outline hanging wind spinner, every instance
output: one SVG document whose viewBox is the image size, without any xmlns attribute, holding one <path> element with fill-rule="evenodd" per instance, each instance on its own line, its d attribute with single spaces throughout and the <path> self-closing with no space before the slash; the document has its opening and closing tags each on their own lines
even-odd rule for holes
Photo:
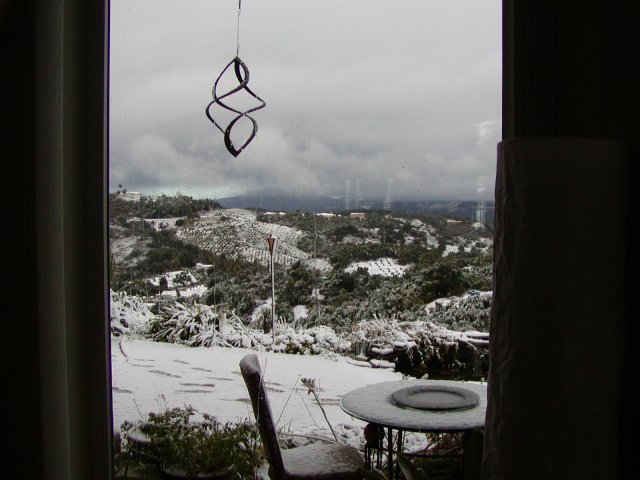
<svg viewBox="0 0 640 480">
<path fill-rule="evenodd" d="M 254 138 L 257 132 L 258 126 L 256 120 L 248 114 L 265 107 L 266 103 L 249 88 L 248 84 L 250 76 L 248 67 L 245 64 L 239 57 L 239 24 L 241 8 L 241 0 L 238 0 L 238 36 L 236 57 L 227 64 L 214 83 L 212 93 L 213 99 L 206 108 L 206 115 L 211 122 L 223 133 L 225 146 L 231 155 L 237 157 L 249 144 Z M 231 133 L 233 128 L 242 117 L 250 120 L 252 124 L 252 131 L 242 145 L 236 148 L 231 139 Z M 238 109 L 229 105 L 227 99 L 240 91 L 244 91 L 259 102 L 257 106 L 243 110 Z M 225 73 L 233 66 L 233 71 L 238 82 L 237 86 L 222 94 L 218 92 L 218 85 Z M 212 113 L 213 107 L 219 107 L 223 109 L 236 114 L 226 126 L 221 125 L 219 121 L 215 120 Z"/>
</svg>

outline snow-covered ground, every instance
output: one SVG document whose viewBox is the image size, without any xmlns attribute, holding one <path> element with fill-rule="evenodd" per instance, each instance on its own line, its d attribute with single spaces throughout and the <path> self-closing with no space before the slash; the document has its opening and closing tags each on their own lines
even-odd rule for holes
<svg viewBox="0 0 640 480">
<path fill-rule="evenodd" d="M 194 284 L 198 281 L 191 273 L 187 271 L 180 270 L 178 271 L 166 272 L 164 275 L 152 277 L 153 278 L 148 279 L 151 284 L 155 286 L 159 286 L 161 278 L 164 277 L 167 282 L 167 287 L 171 289 L 176 288 L 176 286 L 182 287 L 186 285 L 190 285 Z"/>
<path fill-rule="evenodd" d="M 194 295 L 201 296 L 205 294 L 207 290 L 206 286 L 197 284 L 197 280 L 189 271 L 174 271 L 172 272 L 168 272 L 161 276 L 153 277 L 147 280 L 154 286 L 160 286 L 160 281 L 163 276 L 166 281 L 167 289 L 161 292 L 162 295 L 177 297 L 179 290 L 180 296 L 187 297 Z"/>
<path fill-rule="evenodd" d="M 331 264 L 327 259 L 321 258 L 308 258 L 310 259 L 303 260 L 302 263 L 309 268 L 313 268 L 318 270 L 321 272 L 329 272 L 332 268 Z"/>
<path fill-rule="evenodd" d="M 439 243 L 435 235 L 437 231 L 433 226 L 426 224 L 421 221 L 417 219 L 413 219 L 410 223 L 415 228 L 422 232 L 426 235 L 427 243 L 428 247 L 434 248 L 438 247 Z M 402 219 L 398 219 L 399 221 L 403 221 Z"/>
<path fill-rule="evenodd" d="M 127 236 L 122 234 L 123 230 L 121 227 L 112 224 L 110 227 L 109 252 L 116 265 L 125 266 L 132 266 L 137 264 L 140 259 L 140 257 L 131 258 L 130 256 L 135 249 L 140 247 L 141 240 L 133 236 Z"/>
<path fill-rule="evenodd" d="M 375 260 L 356 262 L 352 263 L 344 270 L 348 273 L 356 271 L 359 268 L 364 268 L 368 271 L 369 275 L 378 275 L 387 277 L 396 276 L 404 276 L 406 270 L 413 265 L 399 265 L 396 259 L 384 257 Z"/>
<path fill-rule="evenodd" d="M 455 244 L 446 244 L 442 256 L 445 257 L 451 254 L 456 254 L 462 251 L 467 252 L 471 252 L 474 247 L 480 251 L 486 254 L 493 245 L 493 240 L 490 238 L 481 237 L 475 240 L 469 240 L 462 237 L 458 237 Z"/>
<path fill-rule="evenodd" d="M 458 253 L 460 248 L 458 245 L 453 245 L 447 244 L 446 246 L 445 244 L 445 249 L 442 253 L 442 257 L 445 257 L 452 253 Z"/>
<path fill-rule="evenodd" d="M 147 218 L 143 220 L 152 226 L 156 231 L 169 230 L 175 230 L 177 227 L 176 222 L 180 220 L 185 220 L 187 217 L 172 217 L 168 218 L 151 219 Z"/>
<path fill-rule="evenodd" d="M 112 339 L 113 424 L 117 428 L 126 420 L 135 421 L 146 419 L 148 413 L 161 411 L 168 408 L 192 405 L 198 412 L 211 414 L 223 421 L 253 417 L 246 387 L 239 371 L 239 361 L 244 355 L 255 352 L 242 348 L 194 347 L 121 337 Z M 257 352 L 263 369 L 274 418 L 285 431 L 307 432 L 316 428 L 327 428 L 323 415 L 313 396 L 308 394 L 300 379 L 306 377 L 316 379 L 320 388 L 320 397 L 333 426 L 341 424 L 363 426 L 364 422 L 354 419 L 342 411 L 339 406 L 340 397 L 350 390 L 372 383 L 401 379 L 402 375 L 387 369 L 362 368 L 349 363 L 341 356 L 311 356 L 264 352 Z"/>
</svg>

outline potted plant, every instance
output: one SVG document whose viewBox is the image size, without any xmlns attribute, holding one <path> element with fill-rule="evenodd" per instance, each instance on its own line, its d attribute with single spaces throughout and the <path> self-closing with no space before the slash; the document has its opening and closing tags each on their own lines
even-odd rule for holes
<svg viewBox="0 0 640 480">
<path fill-rule="evenodd" d="M 191 406 L 183 408 L 173 408 L 159 414 L 150 413 L 146 422 L 128 428 L 124 435 L 126 443 L 121 454 L 122 460 L 115 463 L 126 476 L 130 468 L 147 478 L 186 479 L 218 479 L 251 478 L 260 463 L 260 447 L 254 426 L 247 421 L 220 423 L 208 414 L 199 415 Z"/>
</svg>

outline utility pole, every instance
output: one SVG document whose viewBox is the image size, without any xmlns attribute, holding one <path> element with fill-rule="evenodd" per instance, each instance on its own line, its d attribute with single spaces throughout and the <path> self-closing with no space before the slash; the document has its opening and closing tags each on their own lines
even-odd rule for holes
<svg viewBox="0 0 640 480">
<path fill-rule="evenodd" d="M 276 327 L 275 312 L 275 293 L 274 270 L 274 253 L 275 249 L 276 237 L 274 237 L 270 234 L 267 240 L 269 250 L 270 254 L 270 264 L 271 278 L 272 292 L 271 313 L 273 345 L 275 346 L 275 331 Z"/>
</svg>

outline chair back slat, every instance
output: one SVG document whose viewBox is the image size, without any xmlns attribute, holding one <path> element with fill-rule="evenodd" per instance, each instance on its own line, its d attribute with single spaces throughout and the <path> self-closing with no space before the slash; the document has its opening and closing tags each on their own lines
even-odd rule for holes
<svg viewBox="0 0 640 480">
<path fill-rule="evenodd" d="M 270 473 L 272 478 L 280 478 L 284 472 L 284 466 L 278 441 L 277 432 L 274 424 L 271 410 L 263 380 L 260 366 L 257 355 L 253 354 L 249 354 L 242 358 L 240 362 L 240 369 L 248 390 L 250 397 L 254 414 L 263 443 L 265 454 L 270 465 Z"/>
</svg>

